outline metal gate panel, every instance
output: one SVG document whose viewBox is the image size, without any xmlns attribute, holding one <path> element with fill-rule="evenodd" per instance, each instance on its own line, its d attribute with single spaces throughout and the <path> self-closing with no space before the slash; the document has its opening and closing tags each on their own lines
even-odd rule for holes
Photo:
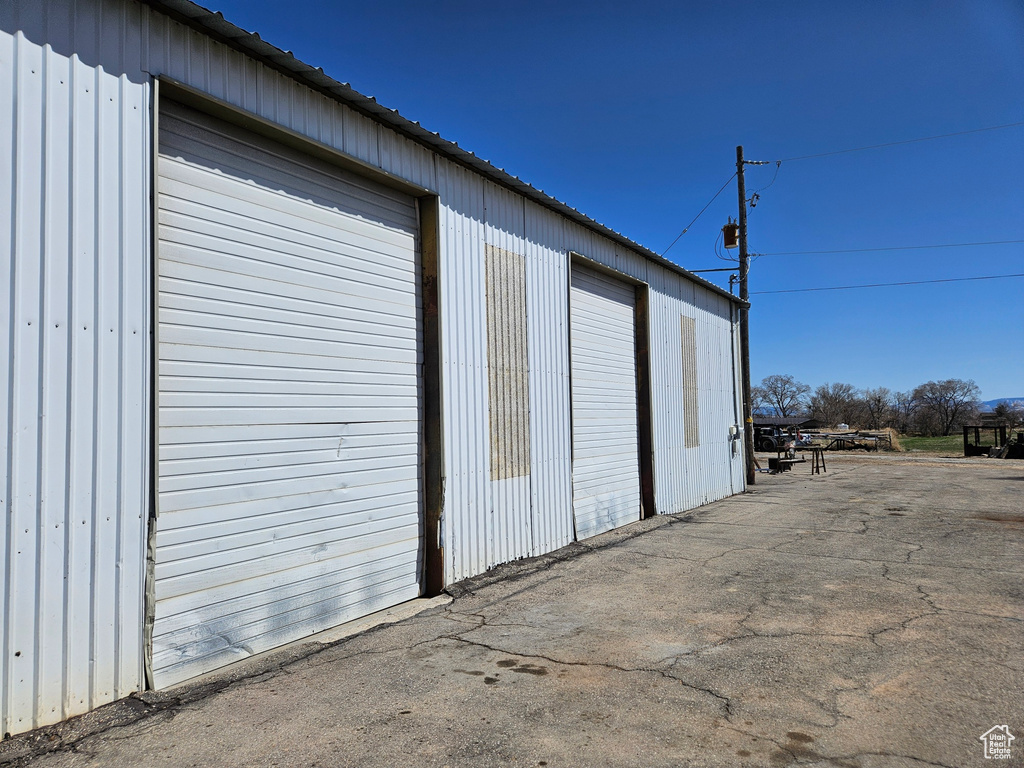
<svg viewBox="0 0 1024 768">
<path fill-rule="evenodd" d="M 158 501 L 152 665 L 156 686 L 166 686 L 417 596 L 420 590 L 421 514 L 421 341 L 416 209 L 412 198 L 185 107 L 166 102 L 160 112 L 158 175 Z"/>
<path fill-rule="evenodd" d="M 583 539 L 637 520 L 640 516 L 639 442 L 637 418 L 637 382 L 634 307 L 634 287 L 592 270 L 573 264 L 571 280 L 571 351 L 573 452 L 572 457 L 573 505 L 577 539 Z"/>
</svg>

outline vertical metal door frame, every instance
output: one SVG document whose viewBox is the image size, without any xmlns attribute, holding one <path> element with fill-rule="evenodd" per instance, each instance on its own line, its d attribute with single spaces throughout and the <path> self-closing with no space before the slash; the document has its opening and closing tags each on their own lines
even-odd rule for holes
<svg viewBox="0 0 1024 768">
<path fill-rule="evenodd" d="M 419 218 L 421 288 L 421 341 L 423 349 L 422 394 L 423 438 L 422 442 L 423 488 L 422 516 L 423 520 L 421 590 L 425 596 L 437 596 L 445 588 L 442 518 L 444 506 L 444 487 L 443 398 L 440 300 L 439 261 L 440 239 L 440 201 L 438 195 L 425 195 L 416 199 Z"/>
<path fill-rule="evenodd" d="M 149 288 L 150 292 L 150 408 L 149 419 L 150 427 L 149 466 L 150 478 L 144 593 L 143 657 L 145 689 L 154 689 L 152 657 L 153 635 L 156 608 L 155 589 L 156 533 L 159 510 L 158 467 L 159 453 L 159 289 L 159 197 L 159 140 L 160 80 L 155 77 L 152 81 L 151 95 L 150 232 L 151 241 L 150 266 L 151 271 Z"/>
<path fill-rule="evenodd" d="M 653 446 L 653 398 L 651 388 L 652 384 L 650 366 L 650 286 L 645 283 L 636 283 L 635 288 L 634 320 L 637 393 L 638 453 L 641 500 L 641 518 L 648 518 L 657 515 L 656 503 Z"/>
<path fill-rule="evenodd" d="M 581 255 L 569 250 L 565 255 L 566 272 L 566 279 L 564 288 L 566 300 L 566 323 L 567 375 L 569 391 L 569 411 L 570 467 L 569 487 L 570 503 L 570 516 L 572 523 L 572 541 L 579 541 L 575 512 L 575 497 L 573 483 L 575 453 L 573 396 L 574 386 L 573 382 L 572 347 L 572 267 L 574 259 L 585 259 Z"/>
</svg>

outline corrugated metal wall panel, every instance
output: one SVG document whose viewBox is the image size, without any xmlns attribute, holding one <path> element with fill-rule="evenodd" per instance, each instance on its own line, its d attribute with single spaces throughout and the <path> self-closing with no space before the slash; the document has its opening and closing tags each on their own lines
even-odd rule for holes
<svg viewBox="0 0 1024 768">
<path fill-rule="evenodd" d="M 119 232 L 127 233 L 101 255 L 126 254 L 141 234 L 129 230 L 121 199 L 140 209 L 132 224 L 145 229 L 149 162 L 107 163 L 93 182 L 93 145 L 107 158 L 118 140 L 138 140 L 138 147 L 125 146 L 124 156 L 148 150 L 148 127 L 137 131 L 135 120 L 146 121 L 146 97 L 134 104 L 153 76 L 164 74 L 439 193 L 441 200 L 440 276 L 445 502 L 442 524 L 447 582 L 482 572 L 501 560 L 554 549 L 571 539 L 568 411 L 567 254 L 570 250 L 651 283 L 651 331 L 657 499 L 659 511 L 678 511 L 743 488 L 742 460 L 735 457 L 718 469 L 721 426 L 734 423 L 735 394 L 725 389 L 738 352 L 730 344 L 727 301 L 586 228 L 503 189 L 492 195 L 481 177 L 271 69 L 138 3 L 110 0 L 45 3 L 17 0 L 0 4 L 0 27 L 9 32 L 20 29 L 38 49 L 45 43 L 68 60 L 77 79 L 118 84 L 102 105 L 95 90 L 71 104 L 75 177 L 93 183 L 93 196 L 73 197 L 74 217 L 68 226 L 73 243 L 106 243 Z M 147 281 L 140 276 L 137 291 L 129 293 L 128 269 L 145 269 L 145 259 L 113 267 L 91 264 L 72 272 L 68 289 L 53 281 L 53 290 L 27 302 L 46 303 L 68 291 L 71 316 L 102 319 L 113 292 L 130 298 L 113 326 L 121 351 L 119 394 L 111 401 L 107 396 L 108 368 L 100 376 L 95 361 L 109 357 L 108 339 L 93 338 L 91 347 L 70 337 L 70 401 L 67 503 L 74 509 L 108 504 L 96 480 L 101 476 L 123 510 L 121 542 L 128 542 L 145 518 L 144 467 L 111 483 L 105 457 L 94 468 L 79 457 L 113 448 L 124 468 L 144 455 L 135 434 L 145 428 L 145 364 L 137 372 L 128 345 L 134 322 L 146 309 Z M 526 255 L 529 379 L 531 410 L 531 472 L 528 488 L 494 488 L 489 478 L 486 348 L 483 295 L 483 242 Z M 709 377 L 701 388 L 701 433 L 715 437 L 691 456 L 673 442 L 673 405 L 665 383 L 673 379 L 664 328 L 677 328 L 680 313 L 697 320 L 698 368 Z M 104 636 L 98 628 L 86 644 L 69 644 L 62 686 L 66 700 L 100 702 L 109 686 L 92 684 L 87 659 Z M 69 582 L 95 596 L 99 588 L 142 588 L 127 569 L 118 582 L 104 582 L 91 556 L 78 555 L 73 542 L 68 551 Z M 134 643 L 137 627 L 123 621 L 116 654 L 127 681 L 138 667 Z M 76 597 L 70 600 L 64 627 L 110 619 Z M 90 397 L 113 424 L 93 441 L 95 413 L 75 406 Z M 13 99 L 15 68 L 3 71 L 4 104 Z M 5 343 L 25 344 L 25 328 L 9 325 Z M 492 516 L 494 498 L 519 499 L 498 518 Z M 36 455 L 12 437 L 4 449 L 11 467 L 16 443 L 21 455 Z M 42 226 L 26 215 L 19 219 L 23 233 Z M 29 342 L 32 349 L 52 348 L 48 335 Z M 21 374 L 7 378 L 8 396 L 25 396 L 11 387 Z M 14 133 L 9 114 L 0 114 L 0 123 Z M 36 109 L 28 92 L 20 109 Z M 5 671 L 4 690 L 10 692 L 13 678 Z M 63 237 L 61 228 L 50 228 L 50 238 Z M 31 484 L 32 470 L 16 481 Z M 718 366 L 712 374 L 703 370 L 707 362 Z"/>
<path fill-rule="evenodd" d="M 455 302 L 442 301 L 442 316 L 461 330 L 445 327 L 447 371 L 458 372 L 458 400 L 450 392 L 453 381 L 446 380 L 446 480 L 445 535 L 449 580 L 463 578 L 509 559 L 556 549 L 572 539 L 572 522 L 566 511 L 572 488 L 565 470 L 569 461 L 567 335 L 542 331 L 545 325 L 552 329 L 567 324 L 567 252 L 572 250 L 613 268 L 651 281 L 652 386 L 655 390 L 654 413 L 657 509 L 663 512 L 683 511 L 742 489 L 741 451 L 731 456 L 728 427 L 734 424 L 731 371 L 728 302 L 582 228 L 528 202 L 526 206 L 529 334 L 531 431 L 530 520 L 525 520 L 507 500 L 520 499 L 525 488 L 482 487 L 480 477 L 490 469 L 483 462 L 486 404 L 464 394 L 483 395 L 486 380 L 476 361 L 485 350 L 472 341 L 480 327 L 467 322 L 474 293 L 471 282 L 480 262 L 479 245 L 465 241 L 465 234 L 480 227 L 484 215 L 488 240 L 519 249 L 522 239 L 517 232 L 518 200 L 491 195 L 486 181 L 478 194 L 468 191 L 481 181 L 440 161 L 441 175 L 452 179 L 453 185 L 438 190 L 447 205 L 445 231 L 463 237 L 449 242 L 442 236 L 442 270 L 456 270 L 456 279 L 449 273 L 443 289 Z M 681 340 L 679 317 L 684 314 L 705 321 L 697 326 L 700 433 L 712 435 L 707 445 L 688 449 L 683 445 Z M 462 498 L 486 505 L 490 516 L 467 514 Z M 532 549 L 510 547 L 528 526 L 532 534 Z M 462 357 L 462 365 L 450 358 L 455 353 Z M 698 299 L 714 310 L 700 309 Z M 672 382 L 676 392 L 662 391 Z M 493 510 L 512 509 L 513 515 Z"/>
<path fill-rule="evenodd" d="M 568 305 L 568 250 L 563 246 L 564 220 L 552 212 L 528 202 L 525 209 L 527 265 L 527 313 L 531 320 L 528 340 L 530 365 L 531 423 L 531 501 L 533 512 L 533 554 L 542 554 L 566 545 L 574 539 L 572 512 Z"/>
<path fill-rule="evenodd" d="M 562 243 L 563 221 L 557 216 L 529 203 L 530 217 L 521 198 L 480 180 L 444 163 L 441 179 L 450 179 L 452 186 L 442 183 L 440 191 L 444 203 L 442 249 L 442 308 L 445 357 L 451 377 L 445 380 L 446 490 L 445 518 L 446 566 L 449 580 L 463 578 L 512 559 L 553 550 L 572 541 L 568 369 L 567 251 Z M 529 477 L 480 482 L 490 474 L 487 437 L 488 402 L 473 399 L 486 396 L 486 356 L 477 337 L 481 329 L 471 317 L 483 310 L 480 288 L 474 289 L 483 256 L 481 245 L 469 233 L 478 232 L 483 224 L 486 241 L 513 253 L 526 253 L 531 462 Z M 466 502 L 484 505 L 487 515 L 467 513 Z M 529 218 L 530 238 L 525 238 Z"/>
<path fill-rule="evenodd" d="M 509 561 L 518 554 L 532 552 L 529 490 L 531 481 L 530 464 L 530 398 L 528 374 L 525 258 L 520 254 L 487 244 L 485 248 L 487 280 L 487 315 L 490 443 L 491 515 L 488 526 L 490 547 L 488 561 L 492 564 Z"/>
<path fill-rule="evenodd" d="M 723 498 L 743 489 L 741 444 L 737 440 L 734 454 L 728 428 L 739 423 L 739 413 L 734 396 L 738 382 L 732 363 L 734 352 L 728 301 L 662 270 L 651 284 L 651 376 L 657 510 L 662 513 L 677 513 Z M 686 425 L 683 403 L 694 383 L 684 372 L 680 351 L 682 338 L 679 320 L 680 315 L 693 318 L 696 344 L 696 390 L 700 445 L 688 448 L 685 443 Z"/>
<path fill-rule="evenodd" d="M 523 476 L 492 481 L 489 489 L 490 501 L 489 517 L 487 523 L 488 540 L 487 567 L 533 554 L 532 509 L 530 490 L 532 475 L 528 473 Z M 486 244 L 517 256 L 525 261 L 525 227 L 523 198 L 490 182 L 484 182 L 484 235 Z M 514 326 L 505 327 L 502 332 L 514 337 L 518 331 Z M 530 403 L 530 392 L 522 393 L 525 401 Z M 525 330 L 529 331 L 532 324 L 528 315 Z M 528 361 L 521 361 L 520 365 L 528 365 Z M 520 383 L 529 385 L 527 378 Z M 469 299 L 464 295 L 461 300 Z"/>
<path fill-rule="evenodd" d="M 7 276 L 2 355 L 11 362 L 2 380 L 4 480 L 0 488 L 6 520 L 2 549 L 6 564 L 1 586 L 4 628 L 0 662 L 0 731 L 18 732 L 78 714 L 137 690 L 142 684 L 142 613 L 147 475 L 148 397 L 148 299 L 149 85 L 97 69 L 6 31 L 0 33 L 0 137 L 5 156 L 13 159 L 8 182 L 0 186 L 0 239 L 12 246 L 3 250 L 1 271 Z M 43 22 L 59 30 L 59 20 L 48 14 Z"/>
<path fill-rule="evenodd" d="M 143 82 L 160 75 L 169 76 L 227 102 L 296 131 L 427 188 L 435 188 L 434 154 L 424 147 L 381 126 L 374 121 L 228 47 L 141 4 L 119 0 L 80 0 L 76 2 L 49 2 L 42 5 L 31 0 L 17 0 L 0 4 L 0 26 L 7 31 L 20 30 L 37 44 L 49 43 L 55 51 L 115 74 L 125 74 L 132 82 Z"/>
<path fill-rule="evenodd" d="M 445 486 L 442 534 L 445 550 L 445 581 L 450 583 L 484 571 L 489 567 L 488 522 L 490 515 L 486 342 L 486 323 L 484 265 L 484 181 L 469 171 L 451 164 L 438 162 L 438 183 L 441 204 L 438 277 L 441 327 Z"/>
</svg>

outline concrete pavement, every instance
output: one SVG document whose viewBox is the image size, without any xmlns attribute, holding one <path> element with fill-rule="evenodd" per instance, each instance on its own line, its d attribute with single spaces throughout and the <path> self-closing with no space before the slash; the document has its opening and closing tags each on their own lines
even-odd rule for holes
<svg viewBox="0 0 1024 768">
<path fill-rule="evenodd" d="M 105 766 L 782 766 L 794 764 L 854 768 L 988 765 L 979 736 L 993 726 L 1007 724 L 1018 739 L 1005 766 L 1024 763 L 1024 462 L 893 460 L 872 456 L 830 460 L 826 476 L 811 476 L 807 464 L 781 476 L 761 476 L 754 491 L 680 516 L 651 519 L 541 558 L 512 564 L 452 588 L 453 601 L 332 644 L 303 644 L 249 662 L 193 684 L 120 702 L 85 717 L 0 744 L 0 762 L 43 768 Z"/>
</svg>

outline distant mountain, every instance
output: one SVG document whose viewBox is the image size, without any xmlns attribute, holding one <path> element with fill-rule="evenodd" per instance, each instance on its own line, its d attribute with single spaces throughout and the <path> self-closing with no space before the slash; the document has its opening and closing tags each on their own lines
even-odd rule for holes
<svg viewBox="0 0 1024 768">
<path fill-rule="evenodd" d="M 999 404 L 1003 402 L 1018 403 L 1024 408 L 1024 397 L 1011 397 L 1007 398 L 1000 398 L 981 402 L 981 411 L 992 411 Z"/>
</svg>

